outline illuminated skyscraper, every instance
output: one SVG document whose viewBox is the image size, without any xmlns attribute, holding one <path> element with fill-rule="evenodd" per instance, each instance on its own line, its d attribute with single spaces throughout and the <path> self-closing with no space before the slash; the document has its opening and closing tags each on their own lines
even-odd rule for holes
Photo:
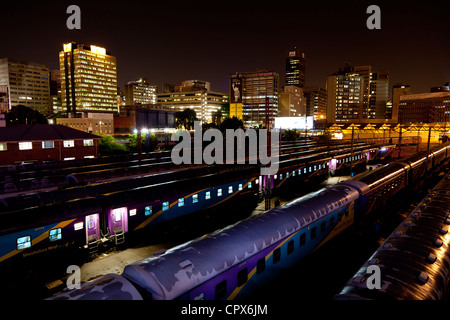
<svg viewBox="0 0 450 320">
<path fill-rule="evenodd" d="M 156 104 L 157 100 L 157 86 L 150 85 L 147 78 L 141 78 L 136 81 L 129 81 L 125 87 L 125 105 L 144 104 Z"/>
<path fill-rule="evenodd" d="M 286 86 L 297 86 L 303 88 L 305 85 L 305 54 L 295 48 L 293 50 L 288 52 L 286 59 L 286 73 L 285 77 Z"/>
<path fill-rule="evenodd" d="M 117 73 L 116 58 L 112 56 L 103 48 L 92 45 L 88 46 L 71 42 L 63 45 L 63 50 L 59 54 L 61 78 L 61 97 L 63 110 L 73 114 L 80 112 L 105 112 L 112 113 L 118 111 L 117 96 Z"/>
<path fill-rule="evenodd" d="M 47 66 L 39 63 L 25 61 L 21 61 L 7 58 L 3 59 L 0 59 L 0 86 L 7 86 L 9 110 L 12 106 L 23 105 L 38 111 L 42 114 L 47 115 L 52 113 L 50 100 L 49 77 L 49 70 Z"/>
</svg>

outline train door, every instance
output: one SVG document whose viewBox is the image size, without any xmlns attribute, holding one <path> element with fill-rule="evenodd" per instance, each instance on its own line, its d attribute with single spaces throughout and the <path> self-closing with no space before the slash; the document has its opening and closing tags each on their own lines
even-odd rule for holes
<svg viewBox="0 0 450 320">
<path fill-rule="evenodd" d="M 127 207 L 121 207 L 123 208 L 118 208 L 111 210 L 110 215 L 110 226 L 111 234 L 118 234 L 123 233 L 128 231 L 127 214 Z"/>
<path fill-rule="evenodd" d="M 86 243 L 88 247 L 90 253 L 93 253 L 97 251 L 98 246 L 97 242 L 100 238 L 100 231 L 99 214 L 94 214 L 85 217 Z"/>
</svg>

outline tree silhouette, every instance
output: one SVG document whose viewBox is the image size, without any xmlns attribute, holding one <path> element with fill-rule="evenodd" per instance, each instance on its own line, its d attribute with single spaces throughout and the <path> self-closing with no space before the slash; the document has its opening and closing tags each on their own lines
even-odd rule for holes
<svg viewBox="0 0 450 320">
<path fill-rule="evenodd" d="M 5 118 L 7 123 L 8 124 L 48 124 L 46 117 L 37 111 L 23 105 L 12 106 L 11 111 L 6 114 Z"/>
<path fill-rule="evenodd" d="M 194 128 L 194 121 L 198 121 L 195 110 L 194 110 L 190 108 L 186 108 L 186 109 L 180 112 L 176 112 L 176 115 L 175 113 L 177 128 L 179 128 L 183 127 L 187 130 L 190 130 Z"/>
</svg>

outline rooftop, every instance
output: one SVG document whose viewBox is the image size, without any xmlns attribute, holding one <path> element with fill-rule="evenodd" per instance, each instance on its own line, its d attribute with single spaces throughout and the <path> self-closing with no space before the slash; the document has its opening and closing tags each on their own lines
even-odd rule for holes
<svg viewBox="0 0 450 320">
<path fill-rule="evenodd" d="M 61 140 L 90 139 L 100 139 L 100 137 L 95 135 L 60 125 L 33 124 L 31 125 L 17 125 L 0 128 L 0 142 L 25 141 Z"/>
</svg>

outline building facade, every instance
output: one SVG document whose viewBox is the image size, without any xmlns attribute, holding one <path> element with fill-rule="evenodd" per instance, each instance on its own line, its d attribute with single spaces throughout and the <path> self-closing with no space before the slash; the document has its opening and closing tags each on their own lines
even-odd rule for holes
<svg viewBox="0 0 450 320">
<path fill-rule="evenodd" d="M 286 63 L 285 84 L 287 86 L 296 86 L 302 88 L 305 86 L 305 70 L 306 72 L 305 63 L 305 54 L 299 50 L 298 51 L 295 47 L 294 50 L 288 51 L 286 59 Z"/>
<path fill-rule="evenodd" d="M 157 93 L 158 89 L 157 86 L 150 84 L 148 78 L 141 78 L 136 81 L 129 81 L 125 87 L 124 93 L 125 97 L 125 105 L 144 104 L 157 104 Z"/>
<path fill-rule="evenodd" d="M 232 90 L 230 96 L 230 115 L 233 108 L 234 101 L 242 101 L 242 118 L 245 126 L 250 127 L 268 127 L 272 128 L 274 125 L 274 120 L 278 115 L 279 74 L 272 71 L 258 71 L 254 72 L 246 72 L 233 74 L 230 78 Z M 236 85 L 232 85 L 236 83 L 240 83 L 240 87 Z"/>
<path fill-rule="evenodd" d="M 212 122 L 213 114 L 225 106 L 229 104 L 229 96 L 224 93 L 209 91 L 206 88 L 189 85 L 189 82 L 184 82 L 181 87 L 181 91 L 178 91 L 166 93 L 161 93 L 157 95 L 158 97 L 157 105 L 163 110 L 180 111 L 190 108 L 194 110 L 198 119 L 203 123 L 208 123 Z"/>
<path fill-rule="evenodd" d="M 404 95 L 408 95 L 412 94 L 411 88 L 410 85 L 402 84 L 395 84 L 393 85 L 392 94 L 392 111 L 390 117 L 389 116 L 389 112 L 387 115 L 388 119 L 392 119 L 393 122 L 398 122 L 400 96 Z"/>
<path fill-rule="evenodd" d="M 34 124 L 32 125 L 23 125 L 0 128 L 0 165 L 10 165 L 25 162 L 59 161 L 98 157 L 98 141 L 100 137 L 87 133 L 62 126 L 54 125 Z"/>
<path fill-rule="evenodd" d="M 47 66 L 39 63 L 22 61 L 6 58 L 0 60 L 0 86 L 7 86 L 8 90 L 8 110 L 10 110 L 12 106 L 23 105 L 38 111 L 44 115 L 52 114 L 50 99 L 49 76 L 49 70 Z"/>
<path fill-rule="evenodd" d="M 105 134 L 109 135 L 114 134 L 114 118 L 113 114 L 103 113 L 79 113 L 75 115 L 75 118 L 72 113 L 66 118 L 56 118 L 56 124 L 65 126 L 81 131 L 94 134 Z"/>
<path fill-rule="evenodd" d="M 0 113 L 5 113 L 9 111 L 9 101 L 8 86 L 4 85 L 0 85 Z"/>
<path fill-rule="evenodd" d="M 436 92 L 416 94 L 402 95 L 399 98 L 399 108 L 398 117 L 399 123 L 435 123 L 450 122 L 450 91 Z"/>
<path fill-rule="evenodd" d="M 304 116 L 306 113 L 306 100 L 303 94 L 303 89 L 297 86 L 285 86 L 283 92 L 279 94 L 279 108 L 278 117 L 291 117 Z"/>
<path fill-rule="evenodd" d="M 347 122 L 358 122 L 362 119 L 363 101 L 364 78 L 359 75 L 360 74 L 349 72 L 346 72 L 338 74 L 332 75 L 327 78 L 327 114 L 326 118 L 328 123 Z"/>
<path fill-rule="evenodd" d="M 68 113 L 87 112 L 107 112 L 111 113 L 118 112 L 117 95 L 117 69 L 116 58 L 103 48 L 92 45 L 88 46 L 71 42 L 63 45 L 63 51 L 59 52 L 59 57 L 61 77 L 61 98 L 63 111 Z"/>
<path fill-rule="evenodd" d="M 321 87 L 304 87 L 303 90 L 305 99 L 306 107 L 306 116 L 313 116 L 314 120 L 319 120 L 326 119 L 327 113 L 327 90 Z"/>
</svg>

